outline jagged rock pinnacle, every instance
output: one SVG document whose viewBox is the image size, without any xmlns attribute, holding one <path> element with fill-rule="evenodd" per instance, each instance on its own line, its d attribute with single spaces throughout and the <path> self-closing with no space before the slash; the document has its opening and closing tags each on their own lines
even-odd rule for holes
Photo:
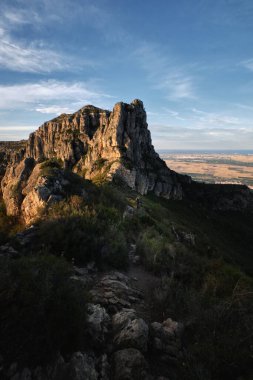
<svg viewBox="0 0 253 380">
<path fill-rule="evenodd" d="M 92 181 L 119 179 L 133 189 L 142 194 L 152 191 L 157 195 L 167 198 L 182 199 L 182 191 L 181 182 L 190 181 L 190 177 L 179 175 L 167 168 L 166 164 L 160 159 L 153 146 L 146 119 L 146 113 L 142 101 L 135 98 L 129 105 L 122 102 L 115 104 L 112 112 L 89 105 L 85 106 L 73 114 L 63 114 L 56 118 L 45 123 L 33 133 L 29 137 L 24 154 L 17 162 L 10 164 L 2 181 L 3 198 L 6 204 L 8 214 L 16 215 L 24 210 L 24 206 L 27 202 L 26 198 L 30 197 L 29 190 L 31 180 L 35 185 L 39 180 L 39 171 L 37 166 L 46 159 L 56 158 L 63 162 L 64 167 Z M 41 205 L 41 201 L 32 199 L 29 205 L 33 208 L 35 203 Z"/>
</svg>

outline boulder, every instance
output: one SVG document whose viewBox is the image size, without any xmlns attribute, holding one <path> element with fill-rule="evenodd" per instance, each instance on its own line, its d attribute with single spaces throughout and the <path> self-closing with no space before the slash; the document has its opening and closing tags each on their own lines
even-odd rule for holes
<svg viewBox="0 0 253 380">
<path fill-rule="evenodd" d="M 148 380 L 149 378 L 148 369 L 148 365 L 144 357 L 140 351 L 136 349 L 132 348 L 128 348 L 115 352 L 113 356 L 114 372 L 114 380 L 138 380 L 142 379 Z"/>
<path fill-rule="evenodd" d="M 113 342 L 116 348 L 128 348 L 133 347 L 138 349 L 143 352 L 147 351 L 148 336 L 149 330 L 147 325 L 143 319 L 139 318 L 138 319 L 128 320 L 126 324 L 123 328 L 114 338 Z"/>
<path fill-rule="evenodd" d="M 98 378 L 98 374 L 95 368 L 95 363 L 94 359 L 86 354 L 84 354 L 80 352 L 77 352 L 73 354 L 71 359 L 69 365 L 68 371 L 69 375 L 68 379 L 75 380 L 97 380 Z"/>
<path fill-rule="evenodd" d="M 130 309 L 124 308 L 122 310 L 114 315 L 112 319 L 112 325 L 113 331 L 114 333 L 118 333 L 131 321 L 135 319 L 136 319 L 136 313 L 134 309 Z"/>
<path fill-rule="evenodd" d="M 143 319 L 137 318 L 135 310 L 131 309 L 123 309 L 114 315 L 112 321 L 112 328 L 114 336 L 113 343 L 116 348 L 126 348 L 133 347 L 138 349 L 143 352 L 147 351 L 148 334 L 149 330 L 147 325 Z"/>
<path fill-rule="evenodd" d="M 143 302 L 143 294 L 139 291 L 130 286 L 130 279 L 129 277 L 118 272 L 112 272 L 105 275 L 98 281 L 90 292 L 94 303 L 98 303 L 105 307 L 110 314 L 114 314 L 124 308 L 131 308 L 131 305 Z"/>
<path fill-rule="evenodd" d="M 169 318 L 162 323 L 154 322 L 150 325 L 150 333 L 151 349 L 155 352 L 159 353 L 162 359 L 166 361 L 170 359 L 174 360 L 178 359 L 181 355 L 181 337 L 183 330 L 183 325 L 180 323 L 173 320 Z"/>
<path fill-rule="evenodd" d="M 105 339 L 106 335 L 108 332 L 108 325 L 110 321 L 110 318 L 105 309 L 99 305 L 92 304 L 88 304 L 87 309 L 87 330 L 91 340 L 92 345 L 100 347 L 101 345 L 105 343 Z"/>
</svg>

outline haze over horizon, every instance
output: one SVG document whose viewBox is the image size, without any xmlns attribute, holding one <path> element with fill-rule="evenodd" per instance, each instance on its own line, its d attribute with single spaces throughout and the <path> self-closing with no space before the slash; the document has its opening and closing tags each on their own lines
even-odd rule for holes
<svg viewBox="0 0 253 380">
<path fill-rule="evenodd" d="M 15 140 L 25 138 L 45 121 L 61 113 L 72 113 L 87 103 L 110 110 L 117 101 L 131 102 L 135 98 L 142 99 L 146 109 L 153 142 L 156 149 L 252 149 L 253 143 L 253 55 L 251 47 L 253 42 L 253 3 L 249 0 L 194 0 L 168 1 L 162 0 L 158 3 L 150 0 L 146 1 L 78 0 L 2 0 L 0 6 L 0 140 Z"/>
</svg>

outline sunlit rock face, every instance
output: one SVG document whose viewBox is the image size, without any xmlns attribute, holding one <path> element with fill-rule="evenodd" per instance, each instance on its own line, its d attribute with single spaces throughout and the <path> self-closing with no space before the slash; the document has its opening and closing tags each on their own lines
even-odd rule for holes
<svg viewBox="0 0 253 380">
<path fill-rule="evenodd" d="M 130 104 L 120 102 L 115 105 L 112 112 L 89 105 L 70 115 L 64 114 L 42 125 L 38 130 L 31 134 L 27 143 L 24 154 L 9 164 L 2 182 L 2 191 L 8 214 L 12 215 L 25 214 L 27 224 L 31 220 L 29 215 L 35 216 L 37 211 L 33 207 L 43 207 L 53 193 L 46 197 L 39 194 L 28 184 L 32 181 L 37 183 L 37 187 L 41 188 L 41 181 L 37 165 L 48 159 L 55 158 L 60 160 L 65 168 L 95 182 L 99 182 L 107 180 L 117 180 L 127 185 L 141 194 L 153 192 L 157 195 L 170 199 L 181 199 L 183 195 L 181 183 L 190 182 L 190 177 L 179 175 L 168 168 L 155 151 L 152 142 L 146 119 L 146 113 L 142 102 L 136 99 Z"/>
</svg>

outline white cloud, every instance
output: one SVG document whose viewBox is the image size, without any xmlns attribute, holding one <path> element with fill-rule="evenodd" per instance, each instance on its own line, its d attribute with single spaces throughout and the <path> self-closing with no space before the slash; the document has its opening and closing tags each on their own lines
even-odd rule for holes
<svg viewBox="0 0 253 380">
<path fill-rule="evenodd" d="M 54 80 L 50 80 L 48 81 L 42 81 L 38 83 L 31 83 L 11 85 L 0 85 L 0 109 L 7 110 L 17 109 L 28 110 L 37 110 L 38 112 L 47 113 L 58 114 L 62 110 L 70 112 L 74 111 L 79 107 L 93 102 L 100 103 L 104 103 L 111 98 L 110 96 L 101 92 L 91 90 L 87 84 L 82 82 L 71 83 L 67 82 L 62 82 Z"/>
<path fill-rule="evenodd" d="M 44 107 L 40 107 L 36 108 L 36 111 L 45 114 L 54 114 L 59 115 L 63 113 L 71 113 L 71 109 L 68 107 L 63 107 L 54 105 L 52 106 Z"/>
</svg>

